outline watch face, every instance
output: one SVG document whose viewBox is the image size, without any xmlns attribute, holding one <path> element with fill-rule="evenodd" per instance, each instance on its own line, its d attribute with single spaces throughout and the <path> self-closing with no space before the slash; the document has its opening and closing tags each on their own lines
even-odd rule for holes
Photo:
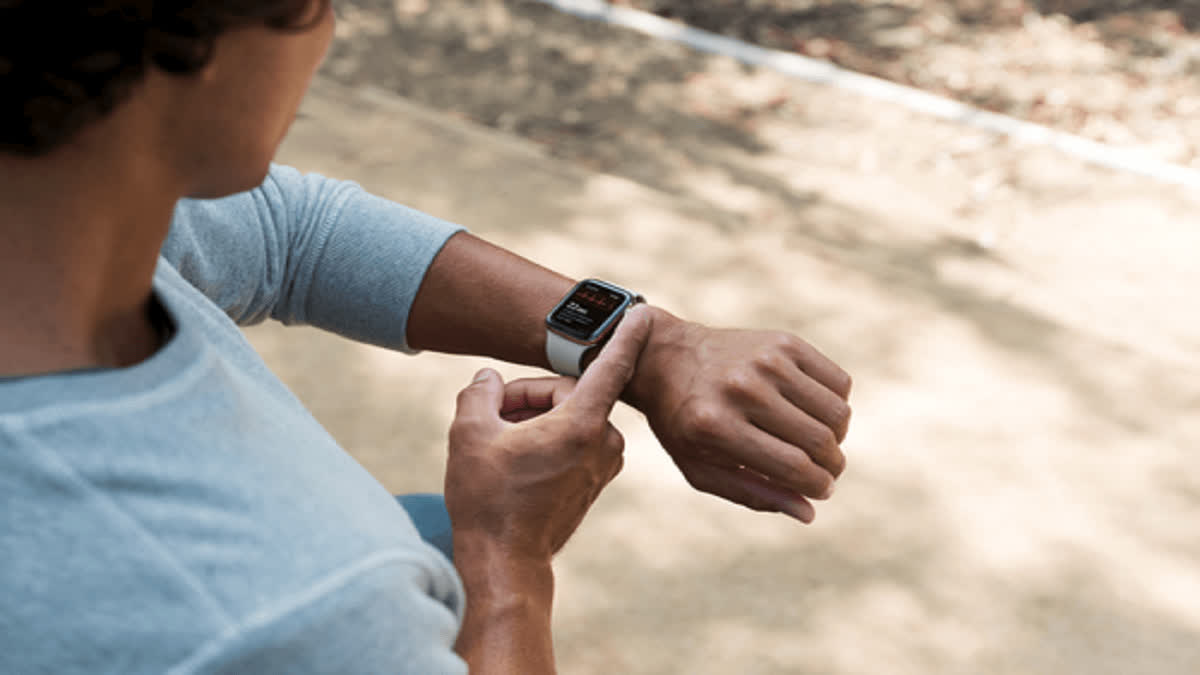
<svg viewBox="0 0 1200 675">
<path fill-rule="evenodd" d="M 549 315 L 548 322 L 553 328 L 569 336 L 585 342 L 593 340 L 603 335 L 608 329 L 619 312 L 630 304 L 631 298 L 630 293 L 589 280 L 581 283 Z"/>
</svg>

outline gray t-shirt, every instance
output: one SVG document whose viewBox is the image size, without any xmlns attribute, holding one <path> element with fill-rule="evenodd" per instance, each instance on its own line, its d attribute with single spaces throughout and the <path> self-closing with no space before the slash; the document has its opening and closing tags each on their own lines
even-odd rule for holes
<svg viewBox="0 0 1200 675">
<path fill-rule="evenodd" d="M 182 201 L 154 280 L 154 290 L 177 329 L 166 347 L 136 367 L 0 381 L 0 673 L 57 675 L 115 673 L 466 673 L 466 666 L 452 651 L 463 610 L 464 594 L 451 562 L 420 539 L 410 520 L 385 489 L 349 457 L 268 369 L 235 326 L 268 318 L 317 326 L 404 351 L 407 312 L 428 265 L 457 227 L 367 194 L 356 186 L 275 166 L 263 187 L 216 202 Z"/>
</svg>

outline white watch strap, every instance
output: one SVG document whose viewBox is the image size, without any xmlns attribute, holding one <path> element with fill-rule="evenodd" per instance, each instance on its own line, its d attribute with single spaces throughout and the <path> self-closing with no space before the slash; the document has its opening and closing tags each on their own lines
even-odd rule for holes
<svg viewBox="0 0 1200 675">
<path fill-rule="evenodd" d="M 549 363 L 554 371 L 560 374 L 576 377 L 580 376 L 582 372 L 581 367 L 582 358 L 589 347 L 572 341 L 552 331 L 547 331 L 546 351 Z"/>
</svg>

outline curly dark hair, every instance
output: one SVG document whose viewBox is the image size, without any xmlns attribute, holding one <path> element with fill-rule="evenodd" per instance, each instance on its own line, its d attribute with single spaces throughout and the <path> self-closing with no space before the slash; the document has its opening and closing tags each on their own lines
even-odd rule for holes
<svg viewBox="0 0 1200 675">
<path fill-rule="evenodd" d="M 208 64 L 216 38 L 230 29 L 257 24 L 280 30 L 302 30 L 308 26 L 300 25 L 311 13 L 314 0 L 0 0 L 0 152 L 33 157 L 46 154 L 67 141 L 85 126 L 110 114 L 124 99 L 152 66 L 179 76 L 194 73 Z M 327 10 L 331 0 L 319 0 L 322 10 Z"/>
</svg>

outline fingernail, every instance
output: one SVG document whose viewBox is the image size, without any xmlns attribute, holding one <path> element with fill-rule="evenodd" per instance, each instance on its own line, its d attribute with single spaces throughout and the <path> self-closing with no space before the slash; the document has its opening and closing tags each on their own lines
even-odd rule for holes
<svg viewBox="0 0 1200 675">
<path fill-rule="evenodd" d="M 829 499 L 833 495 L 835 491 L 836 483 L 831 481 L 827 489 L 820 498 L 823 499 Z"/>
<path fill-rule="evenodd" d="M 485 381 L 490 378 L 492 373 L 491 369 L 484 368 L 478 371 L 474 378 L 472 382 L 473 384 L 478 383 Z"/>
</svg>

